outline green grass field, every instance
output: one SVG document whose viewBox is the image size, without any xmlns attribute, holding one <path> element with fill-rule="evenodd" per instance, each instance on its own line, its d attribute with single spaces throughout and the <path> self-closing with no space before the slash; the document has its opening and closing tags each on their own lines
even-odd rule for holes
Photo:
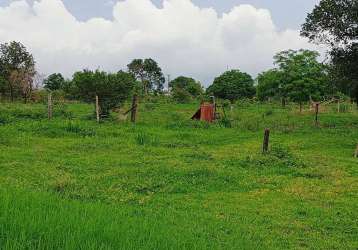
<svg viewBox="0 0 358 250">
<path fill-rule="evenodd" d="M 196 111 L 198 104 L 183 104 L 157 103 L 141 104 L 137 124 L 133 125 L 125 121 L 120 122 L 113 119 L 97 124 L 91 117 L 94 106 L 83 104 L 71 104 L 55 109 L 53 121 L 46 118 L 46 106 L 39 104 L 27 105 L 1 103 L 0 108 L 0 249 L 358 249 L 358 160 L 353 155 L 358 139 L 358 111 L 337 113 L 332 105 L 320 115 L 320 126 L 315 128 L 313 113 L 308 111 L 300 114 L 293 105 L 283 109 L 279 105 L 241 103 L 226 112 L 233 121 L 230 128 L 221 124 L 209 124 L 189 121 L 190 116 Z M 265 156 L 261 152 L 263 130 L 267 127 L 271 129 L 271 150 Z"/>
</svg>

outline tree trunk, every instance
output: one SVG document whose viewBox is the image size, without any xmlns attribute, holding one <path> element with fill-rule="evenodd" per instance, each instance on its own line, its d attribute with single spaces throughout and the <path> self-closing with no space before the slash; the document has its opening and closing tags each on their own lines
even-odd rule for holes
<svg viewBox="0 0 358 250">
<path fill-rule="evenodd" d="M 282 107 L 285 108 L 286 106 L 286 100 L 283 96 L 282 101 Z"/>
<path fill-rule="evenodd" d="M 302 113 L 302 106 L 303 106 L 302 102 L 299 103 L 300 109 L 300 113 Z"/>
</svg>

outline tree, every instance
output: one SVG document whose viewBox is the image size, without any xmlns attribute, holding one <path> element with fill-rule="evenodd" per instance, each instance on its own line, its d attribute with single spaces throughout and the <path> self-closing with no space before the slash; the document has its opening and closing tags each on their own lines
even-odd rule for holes
<svg viewBox="0 0 358 250">
<path fill-rule="evenodd" d="M 357 54 L 358 50 L 358 1 L 354 0 L 321 0 L 319 4 L 314 9 L 307 17 L 305 22 L 302 27 L 301 35 L 310 39 L 311 42 L 328 45 L 330 48 L 331 63 L 333 68 L 334 75 L 333 77 L 339 81 L 337 87 L 346 94 L 349 94 L 358 100 L 358 58 Z"/>
<path fill-rule="evenodd" d="M 28 92 L 32 90 L 33 78 L 36 74 L 35 67 L 35 62 L 32 55 L 26 50 L 25 46 L 20 43 L 12 41 L 14 42 L 8 43 L 0 44 L 0 75 L 5 79 L 8 84 L 7 91 L 9 94 L 12 102 L 17 95 L 21 95 L 27 100 L 29 94 Z"/>
<path fill-rule="evenodd" d="M 200 82 L 196 81 L 192 78 L 181 76 L 173 80 L 169 83 L 169 88 L 171 88 L 173 92 L 179 89 L 180 89 L 187 92 L 191 97 L 195 98 L 203 94 L 203 88 Z"/>
<path fill-rule="evenodd" d="M 321 100 L 329 91 L 327 67 L 322 63 L 318 62 L 319 53 L 315 51 L 305 50 L 293 51 L 295 50 L 289 50 L 287 51 L 283 51 L 275 55 L 274 59 L 280 73 L 282 86 L 281 91 L 282 95 L 289 97 L 293 101 L 298 102 L 302 109 L 302 103 L 311 100 L 309 99 Z"/>
<path fill-rule="evenodd" d="M 217 97 L 230 100 L 232 102 L 238 99 L 243 98 L 252 98 L 255 94 L 256 91 L 254 85 L 254 81 L 250 75 L 246 73 L 244 73 L 239 70 L 232 70 L 224 73 L 220 76 L 216 78 L 211 86 L 207 89 L 207 93 L 215 95 Z"/>
<path fill-rule="evenodd" d="M 102 116 L 109 116 L 110 110 L 119 107 L 130 95 L 132 91 L 134 84 L 135 80 L 131 74 L 121 71 L 115 74 L 103 72 L 98 70 L 97 71 L 83 70 L 85 71 L 76 72 L 73 77 L 72 83 L 70 89 L 71 93 L 76 97 L 86 102 L 94 103 L 96 95 L 99 97 L 99 103 Z"/>
<path fill-rule="evenodd" d="M 157 62 L 150 58 L 148 59 L 135 59 L 127 66 L 129 72 L 134 76 L 136 80 L 140 81 L 142 84 L 143 94 L 148 94 L 150 90 L 156 93 L 161 93 L 164 88 L 165 78 L 162 72 L 162 70 L 157 63 Z"/>
<path fill-rule="evenodd" d="M 282 72 L 281 72 L 277 69 L 272 69 L 267 71 L 260 74 L 259 75 L 257 79 L 258 80 L 257 91 L 257 96 L 259 100 L 264 101 L 269 99 L 270 98 L 285 98 L 285 96 L 283 90 L 283 85 L 282 78 L 283 80 Z"/>
<path fill-rule="evenodd" d="M 56 73 L 52 74 L 44 80 L 44 85 L 45 89 L 52 91 L 63 89 L 63 88 L 65 84 L 65 80 L 63 76 L 59 73 Z"/>
<path fill-rule="evenodd" d="M 29 73 L 22 69 L 18 70 L 13 70 L 10 75 L 9 80 L 12 86 L 16 86 L 17 93 L 22 97 L 25 103 L 27 103 L 27 102 L 31 96 L 33 89 L 33 77 L 35 76 L 29 74 Z"/>
</svg>

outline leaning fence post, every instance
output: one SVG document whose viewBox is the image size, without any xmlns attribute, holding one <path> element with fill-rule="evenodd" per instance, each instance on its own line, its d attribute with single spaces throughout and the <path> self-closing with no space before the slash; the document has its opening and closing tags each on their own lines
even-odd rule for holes
<svg viewBox="0 0 358 250">
<path fill-rule="evenodd" d="M 137 95 L 133 95 L 132 103 L 131 116 L 131 122 L 134 123 L 136 122 L 137 108 Z"/>
<path fill-rule="evenodd" d="M 96 96 L 96 117 L 98 124 L 100 121 L 100 115 L 99 102 L 99 98 L 97 94 Z"/>
<path fill-rule="evenodd" d="M 315 125 L 318 126 L 319 124 L 318 119 L 319 109 L 319 105 L 321 104 L 317 103 L 315 105 Z"/>
<path fill-rule="evenodd" d="M 263 153 L 267 153 L 268 151 L 269 145 L 270 129 L 266 128 L 264 134 L 263 149 Z"/>
<path fill-rule="evenodd" d="M 52 119 L 52 94 L 51 91 L 48 95 L 48 119 Z"/>
</svg>

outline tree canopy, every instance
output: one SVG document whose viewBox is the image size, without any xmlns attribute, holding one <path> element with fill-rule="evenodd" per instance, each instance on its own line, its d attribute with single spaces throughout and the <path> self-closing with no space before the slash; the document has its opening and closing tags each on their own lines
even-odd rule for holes
<svg viewBox="0 0 358 250">
<path fill-rule="evenodd" d="M 358 58 L 357 54 L 358 50 L 358 1 L 354 0 L 322 0 L 307 17 L 305 22 L 302 27 L 301 35 L 307 37 L 313 42 L 330 46 L 331 63 L 333 76 L 340 90 L 355 97 L 358 101 Z"/>
<path fill-rule="evenodd" d="M 155 93 L 161 93 L 164 88 L 165 78 L 163 74 L 161 69 L 156 61 L 150 58 L 148 59 L 134 59 L 131 63 L 127 65 L 129 73 L 131 73 L 137 80 L 141 82 L 144 95 L 147 94 L 151 91 Z"/>
<path fill-rule="evenodd" d="M 175 96 L 185 96 L 187 100 L 187 97 L 195 98 L 203 94 L 203 88 L 200 82 L 196 81 L 192 78 L 183 76 L 180 76 L 173 80 L 169 83 L 169 88 L 172 90 L 170 91 L 174 94 L 178 94 Z M 188 94 L 186 94 L 182 92 L 186 92 Z M 180 92 L 181 93 L 176 93 L 176 92 Z"/>
<path fill-rule="evenodd" d="M 252 98 L 255 94 L 254 81 L 250 75 L 239 70 L 232 70 L 224 73 L 215 79 L 212 85 L 207 89 L 207 93 L 215 96 L 219 98 L 226 99 L 232 101 L 242 98 Z"/>
<path fill-rule="evenodd" d="M 324 64 L 318 62 L 319 53 L 315 51 L 305 50 L 294 51 L 293 49 L 276 54 L 274 58 L 282 77 L 281 81 L 283 85 L 281 92 L 292 100 L 298 102 L 302 102 L 310 100 L 310 98 L 318 100 L 325 96 L 328 89 L 328 77 L 326 68 Z"/>
<path fill-rule="evenodd" d="M 283 96 L 283 79 L 282 72 L 277 69 L 272 69 L 259 74 L 257 81 L 258 79 L 257 94 L 258 99 L 262 101 L 266 100 L 270 98 L 282 98 Z"/>
<path fill-rule="evenodd" d="M 61 73 L 54 73 L 47 77 L 44 81 L 44 85 L 45 89 L 47 89 L 53 91 L 63 89 L 65 84 L 65 80 Z"/>
<path fill-rule="evenodd" d="M 9 94 L 12 101 L 19 96 L 23 97 L 25 101 L 28 99 L 33 87 L 33 79 L 36 73 L 35 68 L 35 62 L 33 56 L 29 53 L 24 45 L 18 42 L 14 42 L 0 44 L 0 74 L 5 80 L 7 84 L 7 88 L 5 88 L 3 94 Z"/>
<path fill-rule="evenodd" d="M 326 66 L 318 61 L 319 53 L 314 51 L 306 50 L 300 50 L 299 51 L 289 50 L 280 52 L 274 56 L 274 64 L 278 67 L 258 75 L 257 95 L 260 100 L 265 100 L 271 97 L 279 97 L 284 99 L 288 98 L 293 101 L 301 103 L 311 99 L 318 100 L 333 92 L 329 84 L 328 71 Z"/>
<path fill-rule="evenodd" d="M 107 73 L 99 70 L 95 71 L 85 70 L 84 71 L 76 72 L 73 77 L 71 89 L 72 94 L 82 100 L 88 102 L 94 102 L 96 94 L 99 98 L 99 102 L 102 115 L 108 115 L 111 109 L 118 107 L 129 97 L 133 89 L 134 84 L 135 80 L 131 74 L 121 71 L 117 73 Z"/>
</svg>

